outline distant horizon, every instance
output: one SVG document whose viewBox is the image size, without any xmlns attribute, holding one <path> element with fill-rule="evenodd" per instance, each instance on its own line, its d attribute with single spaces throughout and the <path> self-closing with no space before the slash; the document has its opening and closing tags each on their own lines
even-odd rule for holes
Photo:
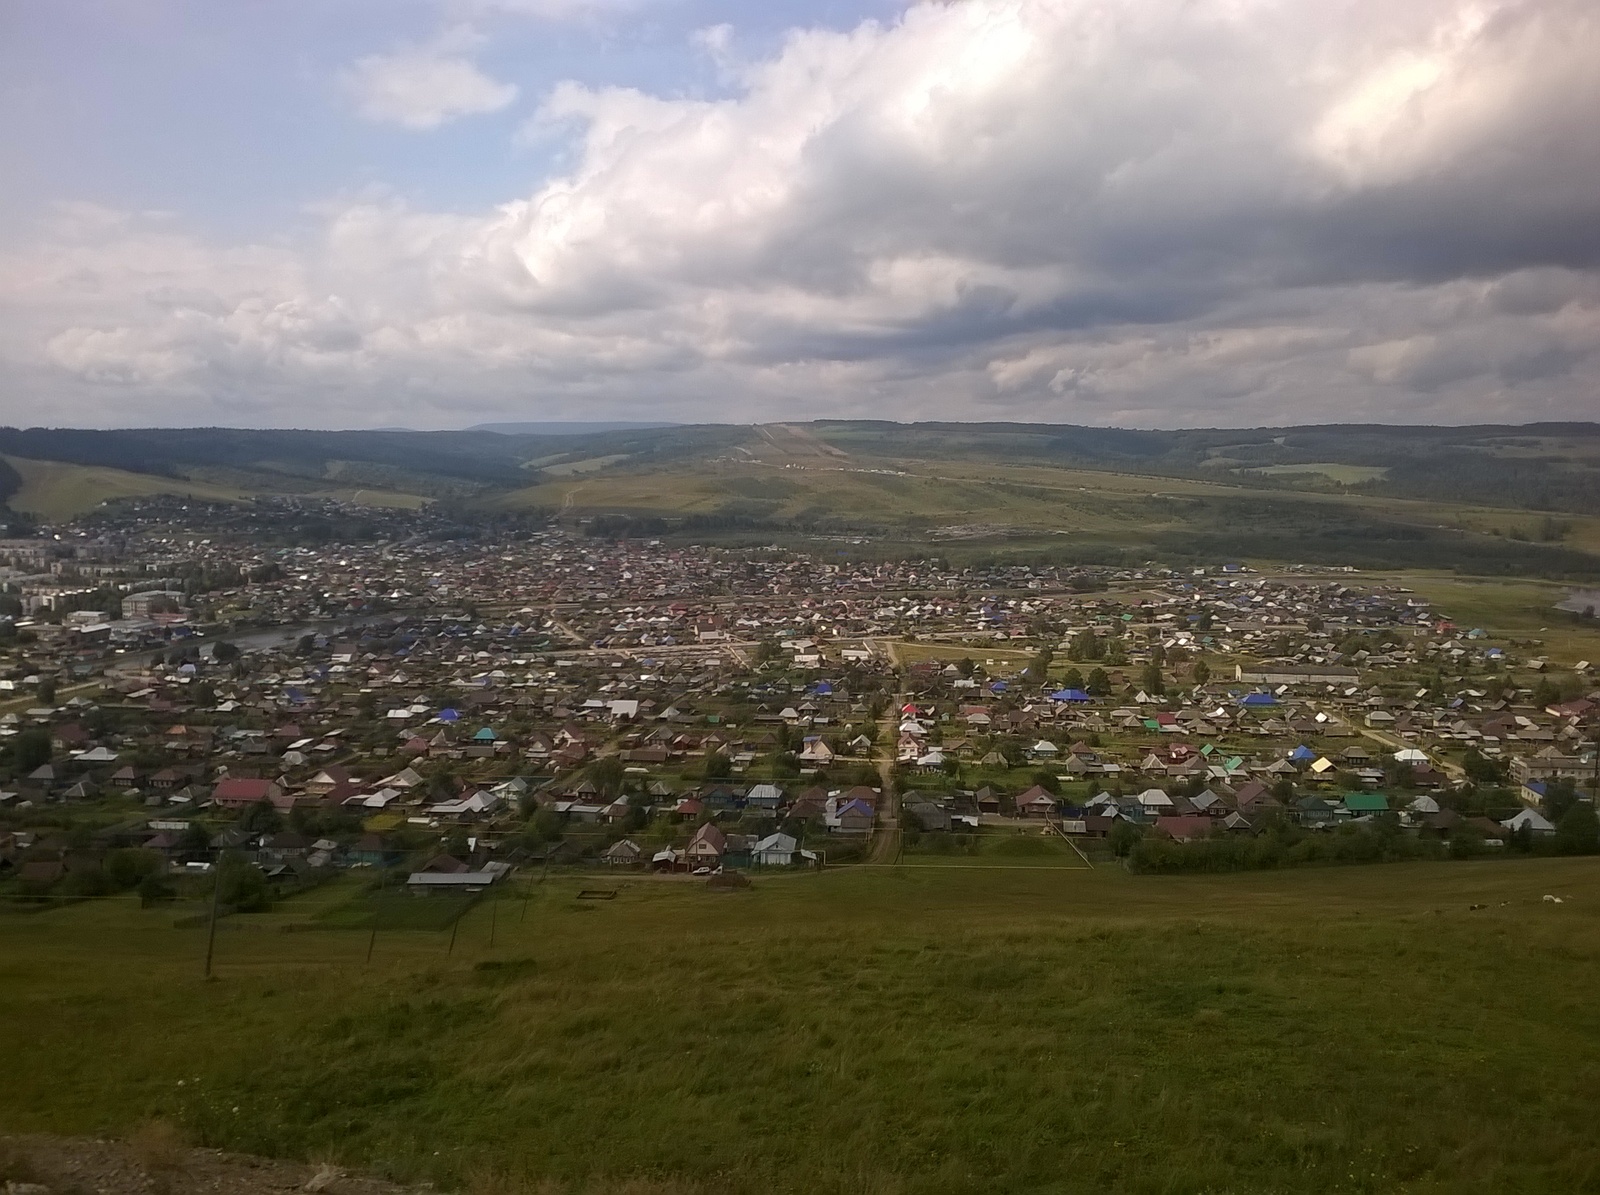
<svg viewBox="0 0 1600 1195">
<path fill-rule="evenodd" d="M 907 427 L 944 425 L 955 426 L 1012 426 L 1080 428 L 1088 430 L 1151 433 L 1175 432 L 1276 431 L 1334 428 L 1454 429 L 1593 429 L 1600 434 L 1600 419 L 1552 419 L 1516 423 L 1487 421 L 1426 423 L 1371 420 L 1286 423 L 1143 426 L 1078 423 L 1045 419 L 960 419 L 934 418 L 910 420 L 859 416 L 749 421 L 511 421 L 452 427 L 426 428 L 390 426 L 366 427 L 312 427 L 303 425 L 153 424 L 94 427 L 77 425 L 0 423 L 0 430 L 101 433 L 179 431 L 301 432 L 311 434 L 365 434 L 446 435 L 482 432 L 505 435 L 569 435 L 602 434 L 608 431 L 636 431 L 723 427 L 736 428 L 816 424 L 884 424 Z"/>
</svg>

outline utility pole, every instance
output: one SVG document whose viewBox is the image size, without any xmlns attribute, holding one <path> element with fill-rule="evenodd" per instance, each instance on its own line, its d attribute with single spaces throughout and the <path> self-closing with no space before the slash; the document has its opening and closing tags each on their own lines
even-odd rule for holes
<svg viewBox="0 0 1600 1195">
<path fill-rule="evenodd" d="M 490 949 L 494 948 L 497 922 L 497 915 L 499 899 L 495 889 L 491 887 L 490 891 L 491 911 L 491 930 L 489 942 Z"/>
<path fill-rule="evenodd" d="M 204 978 L 209 980 L 212 975 L 215 935 L 218 913 L 221 875 L 220 870 L 220 853 L 218 858 L 213 864 L 213 891 L 210 912 L 204 970 Z"/>
<path fill-rule="evenodd" d="M 373 921 L 365 963 L 370 964 L 374 949 L 382 907 L 382 900 L 386 878 L 387 870 L 382 861 L 383 856 L 380 848 L 380 885 L 376 902 L 375 900 Z"/>
</svg>

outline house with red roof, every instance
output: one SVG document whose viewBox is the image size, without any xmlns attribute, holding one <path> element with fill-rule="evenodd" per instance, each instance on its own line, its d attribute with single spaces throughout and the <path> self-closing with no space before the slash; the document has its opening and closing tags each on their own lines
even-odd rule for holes
<svg viewBox="0 0 1600 1195">
<path fill-rule="evenodd" d="M 239 777 L 228 777 L 219 781 L 213 788 L 212 799 L 218 806 L 228 809 L 240 809 L 266 801 L 281 809 L 292 807 L 295 798 L 286 795 L 277 783 L 266 779 Z"/>
</svg>

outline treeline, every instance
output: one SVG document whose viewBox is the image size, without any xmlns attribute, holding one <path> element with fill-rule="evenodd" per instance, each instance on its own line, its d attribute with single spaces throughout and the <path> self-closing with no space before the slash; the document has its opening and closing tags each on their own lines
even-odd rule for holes
<svg viewBox="0 0 1600 1195">
<path fill-rule="evenodd" d="M 1482 832 L 1469 823 L 1458 823 L 1448 839 L 1431 833 L 1411 834 L 1402 830 L 1394 814 L 1383 815 L 1364 825 L 1347 823 L 1328 830 L 1313 830 L 1278 821 L 1259 835 L 1225 833 L 1186 842 L 1139 833 L 1137 826 L 1112 846 L 1127 858 L 1130 870 L 1146 874 L 1220 873 L 1320 865 L 1376 863 L 1416 860 L 1477 858 L 1490 852 L 1532 855 L 1592 855 L 1600 853 L 1600 819 L 1590 801 L 1573 801 L 1559 817 L 1554 835 L 1536 836 L 1525 829 L 1508 836 L 1503 846 L 1490 846 Z"/>
<path fill-rule="evenodd" d="M 1529 542 L 1504 541 L 1457 531 L 1412 528 L 1374 522 L 1344 526 L 1333 525 L 1302 533 L 1243 529 L 1231 532 L 1186 531 L 1157 535 L 1152 542 L 1162 558 L 1180 562 L 1203 562 L 1221 559 L 1261 559 L 1373 569 L 1427 568 L 1490 576 L 1533 576 L 1566 580 L 1588 580 L 1600 577 L 1600 556 L 1570 548 Z"/>
<path fill-rule="evenodd" d="M 1227 836 L 1184 842 L 1146 836 L 1133 844 L 1127 855 L 1130 870 L 1150 874 L 1221 873 L 1325 864 L 1373 863 L 1446 858 L 1450 849 L 1444 841 L 1347 825 L 1331 831 L 1310 832 L 1284 826 L 1258 836 Z"/>
<path fill-rule="evenodd" d="M 630 514 L 614 514 L 595 516 L 584 525 L 585 535 L 594 538 L 622 539 L 629 538 L 654 538 L 672 535 L 695 535 L 737 532 L 757 532 L 769 534 L 815 534 L 822 531 L 861 531 L 836 519 L 774 518 L 751 514 L 729 512 L 685 515 L 668 517 Z"/>
<path fill-rule="evenodd" d="M 520 467 L 525 458 L 516 438 L 483 433 L 268 430 L 214 428 L 98 430 L 0 427 L 0 453 L 30 458 L 169 475 L 185 467 L 206 466 L 268 470 L 304 476 L 309 468 L 319 474 L 329 461 L 357 461 L 407 471 L 502 485 L 526 485 L 530 475 Z"/>
<path fill-rule="evenodd" d="M 84 429 L 0 427 L 0 454 L 169 475 L 184 467 L 205 466 L 268 470 L 289 475 L 320 475 L 330 461 L 370 465 L 372 471 L 353 470 L 350 479 L 359 485 L 363 477 L 378 479 L 375 483 L 401 488 L 405 478 L 387 470 L 458 479 L 483 485 L 521 487 L 536 482 L 538 475 L 525 466 L 530 460 L 615 455 L 649 458 L 655 463 L 722 449 L 751 437 L 750 429 L 732 426 L 636 429 L 575 436 L 505 434 L 482 431 L 339 431 L 209 428 L 88 430 Z"/>
<path fill-rule="evenodd" d="M 1363 492 L 1544 511 L 1600 513 L 1600 470 L 1578 468 L 1550 458 L 1509 458 L 1482 452 L 1452 452 L 1397 461 L 1384 479 L 1350 487 Z"/>
</svg>

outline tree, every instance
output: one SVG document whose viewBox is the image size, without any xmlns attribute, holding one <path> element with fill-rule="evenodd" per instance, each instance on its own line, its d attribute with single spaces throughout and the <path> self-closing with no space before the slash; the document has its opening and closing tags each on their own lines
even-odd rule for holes
<svg viewBox="0 0 1600 1195">
<path fill-rule="evenodd" d="M 210 836 L 205 826 L 197 822 L 190 822 L 180 835 L 177 845 L 178 850 L 184 853 L 193 854 L 204 852 L 209 848 Z"/>
<path fill-rule="evenodd" d="M 1165 689 L 1165 684 L 1160 665 L 1153 660 L 1141 671 L 1141 688 L 1149 695 L 1158 697 L 1164 695 Z"/>
<path fill-rule="evenodd" d="M 1545 815 L 1554 823 L 1559 824 L 1567 813 L 1579 800 L 1575 781 L 1569 777 L 1558 777 L 1547 782 L 1543 803 Z"/>
<path fill-rule="evenodd" d="M 1086 679 L 1086 691 L 1097 696 L 1106 694 L 1110 688 L 1110 679 L 1108 674 L 1103 668 L 1095 667 L 1088 675 Z"/>
<path fill-rule="evenodd" d="M 238 820 L 238 828 L 250 833 L 270 834 L 279 832 L 283 826 L 283 816 L 270 801 L 262 800 L 247 807 Z"/>
<path fill-rule="evenodd" d="M 619 755 L 610 755 L 602 758 L 589 767 L 588 776 L 605 797 L 614 797 L 620 793 L 626 771 Z"/>
<path fill-rule="evenodd" d="M 564 833 L 564 823 L 560 815 L 550 808 L 541 808 L 534 816 L 528 827 L 528 836 L 536 843 L 552 843 L 560 841 Z"/>
<path fill-rule="evenodd" d="M 226 640 L 219 640 L 213 645 L 212 656 L 214 661 L 220 664 L 231 663 L 239 658 L 241 654 L 240 649 L 234 644 Z"/>
<path fill-rule="evenodd" d="M 1483 853 L 1485 849 L 1485 837 L 1481 830 L 1469 823 L 1464 823 L 1455 827 L 1451 834 L 1449 845 L 1449 854 L 1453 859 L 1473 858 Z"/>
<path fill-rule="evenodd" d="M 54 677 L 45 676 L 41 678 L 37 691 L 38 702 L 43 706 L 51 706 L 55 704 L 57 690 Z"/>
<path fill-rule="evenodd" d="M 1144 836 L 1143 828 L 1119 817 L 1108 834 L 1108 844 L 1116 857 L 1125 858 Z"/>
<path fill-rule="evenodd" d="M 167 902 L 175 899 L 177 894 L 176 889 L 166 882 L 158 872 L 150 872 L 138 883 L 138 894 L 140 898 L 141 907 L 148 907 L 154 904 Z"/>
<path fill-rule="evenodd" d="M 1100 659 L 1104 656 L 1105 650 L 1101 640 L 1092 629 L 1085 629 L 1071 639 L 1068 648 L 1069 658 L 1075 661 L 1092 662 Z"/>
<path fill-rule="evenodd" d="M 1507 775 L 1507 767 L 1505 763 L 1491 760 L 1477 750 L 1468 750 L 1463 759 L 1463 767 L 1468 779 L 1476 783 L 1496 785 L 1504 783 Z"/>
<path fill-rule="evenodd" d="M 13 760 L 17 774 L 26 775 L 51 760 L 52 746 L 49 732 L 40 728 L 33 728 L 17 734 L 13 744 Z"/>
<path fill-rule="evenodd" d="M 1039 769 L 1032 773 L 1031 780 L 1033 784 L 1052 794 L 1059 794 L 1059 782 L 1057 776 L 1052 772 L 1046 769 Z"/>
<path fill-rule="evenodd" d="M 147 877 L 159 873 L 162 858 L 155 852 L 141 849 L 116 849 L 108 852 L 104 861 L 103 868 L 107 876 L 116 889 L 124 890 L 136 887 Z"/>
<path fill-rule="evenodd" d="M 1576 801 L 1558 821 L 1554 837 L 1554 846 L 1559 853 L 1567 855 L 1588 855 L 1600 852 L 1600 819 L 1593 805 L 1586 801 Z"/>
<path fill-rule="evenodd" d="M 217 896 L 219 903 L 240 912 L 260 912 L 270 908 L 271 894 L 264 874 L 246 858 L 236 853 L 224 854 L 217 867 L 216 882 L 219 886 Z"/>
<path fill-rule="evenodd" d="M 707 757 L 704 772 L 706 780 L 725 780 L 731 775 L 732 769 L 731 761 L 720 752 L 713 752 Z"/>
<path fill-rule="evenodd" d="M 1193 682 L 1197 685 L 1204 685 L 1211 679 L 1211 669 L 1205 660 L 1201 659 L 1195 662 L 1192 669 Z"/>
<path fill-rule="evenodd" d="M 1028 684 L 1037 685 L 1044 684 L 1047 679 L 1049 669 L 1053 662 L 1053 651 L 1048 646 L 1040 648 L 1023 672 L 1023 678 Z"/>
<path fill-rule="evenodd" d="M 1070 689 L 1084 689 L 1085 679 L 1083 674 L 1076 666 L 1068 668 L 1063 679 L 1063 686 Z"/>
</svg>

